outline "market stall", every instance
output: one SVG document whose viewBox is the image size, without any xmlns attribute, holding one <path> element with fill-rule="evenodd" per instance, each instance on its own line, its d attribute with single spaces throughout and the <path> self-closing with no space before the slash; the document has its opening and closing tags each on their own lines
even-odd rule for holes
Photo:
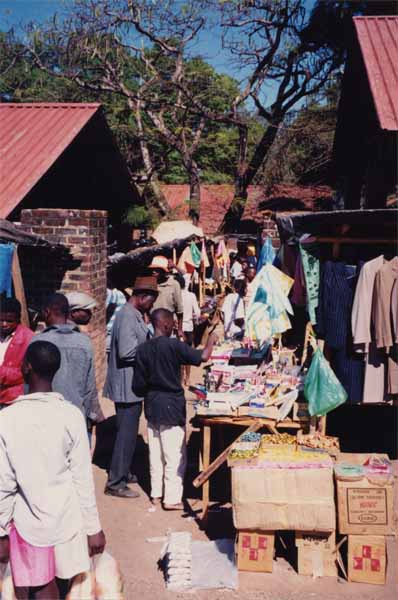
<svg viewBox="0 0 398 600">
<path fill-rule="evenodd" d="M 396 410 L 398 392 L 395 388 L 397 331 L 396 306 L 390 295 L 398 294 L 398 268 L 395 239 L 398 210 L 371 211 L 301 214 L 277 217 L 283 246 L 277 255 L 271 246 L 263 248 L 261 264 L 253 283 L 245 315 L 244 340 L 221 343 L 215 350 L 203 385 L 194 390 L 198 399 L 194 423 L 201 428 L 202 438 L 200 473 L 194 481 L 196 487 L 203 486 L 203 525 L 207 525 L 209 506 L 209 478 L 226 461 L 231 470 L 233 522 L 237 532 L 237 563 L 240 570 L 272 572 L 275 537 L 281 532 L 294 532 L 299 573 L 315 576 L 337 576 L 337 568 L 350 581 L 384 584 L 386 575 L 387 536 L 393 536 L 397 529 L 397 509 L 392 500 L 395 482 L 393 462 L 394 451 L 387 455 L 369 438 L 370 452 L 364 453 L 361 446 L 353 453 L 347 453 L 346 440 L 335 430 L 331 436 L 326 418 L 350 405 L 361 406 L 367 403 L 365 378 L 369 363 L 369 347 L 375 346 L 383 360 L 385 388 L 373 391 L 372 404 Z M 247 429 L 210 463 L 212 431 L 238 425 Z M 299 326 L 302 343 L 293 347 L 289 342 L 289 333 Z M 386 328 L 379 333 L 383 343 L 377 340 L 377 320 L 387 310 Z M 363 286 L 364 277 L 369 274 L 369 264 L 376 265 L 372 285 Z M 355 320 L 361 320 L 369 339 L 360 339 Z M 364 435 L 352 421 L 349 426 L 356 437 Z M 295 320 L 298 307 L 306 317 L 305 322 Z"/>
<path fill-rule="evenodd" d="M 29 328 L 30 321 L 25 291 L 22 275 L 18 247 L 43 247 L 50 248 L 54 246 L 38 236 L 25 232 L 20 228 L 6 220 L 0 219 L 0 293 L 4 293 L 10 296 L 12 291 L 21 304 L 21 323 Z"/>
</svg>

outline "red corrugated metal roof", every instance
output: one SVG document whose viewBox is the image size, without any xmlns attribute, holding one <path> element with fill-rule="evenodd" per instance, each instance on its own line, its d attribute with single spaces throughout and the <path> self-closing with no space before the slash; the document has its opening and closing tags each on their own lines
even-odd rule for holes
<svg viewBox="0 0 398 600">
<path fill-rule="evenodd" d="M 0 105 L 0 218 L 6 218 L 47 171 L 99 109 L 100 104 L 50 104 L 44 103 L 24 104 L 5 103 Z"/>
<path fill-rule="evenodd" d="M 393 16 L 355 17 L 354 22 L 369 82 L 370 87 L 381 128 L 387 130 L 398 130 L 398 16 Z"/>
</svg>

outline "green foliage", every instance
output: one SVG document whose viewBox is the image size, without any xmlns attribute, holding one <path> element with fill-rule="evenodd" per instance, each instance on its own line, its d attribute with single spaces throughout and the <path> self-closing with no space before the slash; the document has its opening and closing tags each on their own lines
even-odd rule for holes
<svg viewBox="0 0 398 600">
<path fill-rule="evenodd" d="M 127 211 L 125 217 L 125 223 L 132 225 L 135 229 L 150 227 L 153 223 L 153 216 L 147 208 L 143 206 L 139 206 L 131 206 Z"/>
</svg>

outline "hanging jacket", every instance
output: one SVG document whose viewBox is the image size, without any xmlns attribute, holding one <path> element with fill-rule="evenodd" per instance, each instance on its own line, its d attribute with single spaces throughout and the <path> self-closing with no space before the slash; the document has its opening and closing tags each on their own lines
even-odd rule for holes
<svg viewBox="0 0 398 600">
<path fill-rule="evenodd" d="M 24 356 L 28 346 L 33 336 L 33 332 L 28 328 L 19 324 L 14 334 L 5 354 L 3 363 L 0 367 L 0 404 L 11 404 L 16 398 L 24 393 L 24 382 L 21 368 Z"/>
</svg>

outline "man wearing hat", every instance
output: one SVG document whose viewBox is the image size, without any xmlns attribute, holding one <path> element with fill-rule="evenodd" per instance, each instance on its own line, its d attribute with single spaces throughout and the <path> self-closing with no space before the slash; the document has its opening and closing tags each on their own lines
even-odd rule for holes
<svg viewBox="0 0 398 600">
<path fill-rule="evenodd" d="M 72 292 L 66 295 L 69 305 L 69 315 L 71 320 L 77 325 L 88 325 L 92 317 L 93 311 L 96 308 L 97 304 L 96 300 L 88 294 L 84 292 Z"/>
<path fill-rule="evenodd" d="M 148 339 L 149 331 L 143 317 L 151 310 L 158 295 L 156 277 L 137 277 L 132 295 L 126 304 L 117 312 L 112 330 L 108 370 L 103 394 L 115 403 L 117 433 L 105 491 L 106 494 L 123 498 L 135 498 L 139 496 L 138 492 L 129 488 L 127 484 L 137 482 L 136 477 L 130 474 L 130 468 L 133 460 L 137 439 L 143 399 L 133 393 L 132 385 L 137 347 Z"/>
<path fill-rule="evenodd" d="M 178 336 L 183 339 L 183 311 L 184 313 L 181 287 L 179 284 L 169 273 L 169 262 L 167 258 L 163 256 L 155 256 L 149 267 L 157 280 L 158 290 L 159 293 L 156 301 L 153 307 L 153 310 L 161 308 L 170 311 L 173 315 L 177 317 L 178 325 Z"/>
</svg>

